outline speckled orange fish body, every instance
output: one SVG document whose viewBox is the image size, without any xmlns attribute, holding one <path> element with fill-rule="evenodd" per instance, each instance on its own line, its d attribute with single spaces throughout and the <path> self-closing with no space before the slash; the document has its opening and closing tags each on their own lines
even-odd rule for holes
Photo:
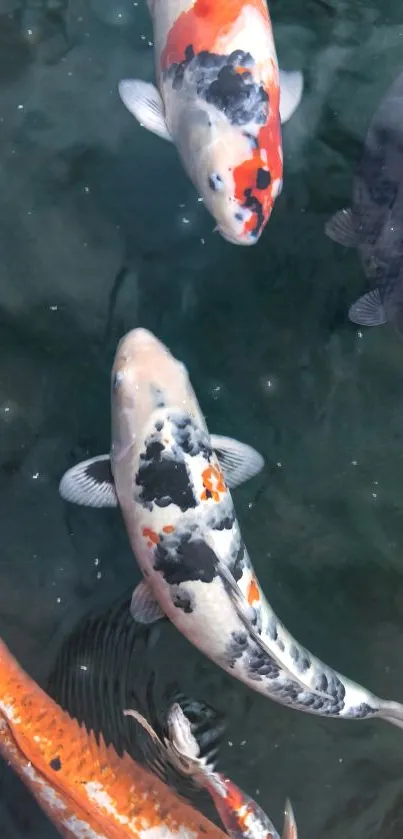
<svg viewBox="0 0 403 839">
<path fill-rule="evenodd" d="M 47 696 L 19 666 L 2 641 L 0 641 L 0 753 L 24 781 L 61 834 L 68 839 L 146 839 L 194 839 L 223 839 L 224 834 L 204 817 L 183 801 L 159 780 L 127 756 L 120 759 L 112 747 L 106 747 L 102 742 L 98 745 L 93 737 Z"/>
<path fill-rule="evenodd" d="M 279 71 L 270 18 L 265 0 L 149 0 L 149 7 L 153 18 L 156 71 L 158 88 L 148 112 L 145 106 L 146 92 L 140 103 L 142 82 L 123 81 L 119 87 L 124 103 L 144 126 L 164 137 L 164 130 L 156 122 L 157 98 L 160 103 L 167 137 L 175 143 L 185 168 L 203 199 L 207 208 L 217 221 L 217 228 L 226 239 L 235 244 L 252 244 L 257 241 L 269 218 L 276 198 L 282 188 L 283 164 L 280 112 L 280 90 Z"/>
</svg>

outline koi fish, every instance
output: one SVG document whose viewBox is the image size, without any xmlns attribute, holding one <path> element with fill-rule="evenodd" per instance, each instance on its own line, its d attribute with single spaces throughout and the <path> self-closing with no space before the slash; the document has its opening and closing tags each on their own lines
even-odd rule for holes
<svg viewBox="0 0 403 839">
<path fill-rule="evenodd" d="M 256 472 L 258 453 L 251 454 L 246 448 L 210 435 L 186 369 L 154 335 L 143 329 L 134 329 L 121 340 L 116 351 L 111 380 L 112 443 L 111 454 L 87 460 L 67 471 L 60 482 L 60 493 L 66 500 L 90 506 L 120 506 L 130 542 L 144 578 L 134 591 L 131 604 L 132 616 L 145 625 L 166 616 L 189 641 L 228 673 L 256 691 L 284 705 L 316 715 L 350 719 L 383 718 L 403 728 L 403 705 L 382 700 L 321 662 L 294 639 L 274 613 L 259 584 L 243 540 L 229 489 Z"/>
<path fill-rule="evenodd" d="M 176 702 L 172 707 L 168 716 L 168 737 L 162 741 L 144 717 L 136 711 L 128 709 L 124 713 L 135 718 L 147 732 L 155 744 L 158 752 L 179 771 L 192 777 L 198 786 L 208 792 L 220 817 L 226 832 L 233 839 L 280 839 L 279 835 L 270 819 L 260 806 L 234 783 L 222 774 L 216 771 L 213 766 L 200 756 L 199 745 L 192 732 L 192 728 L 180 705 Z M 287 798 L 282 839 L 297 839 L 297 829 L 295 819 L 290 801 Z"/>
<path fill-rule="evenodd" d="M 368 130 L 362 157 L 355 174 L 351 207 L 337 212 L 325 225 L 325 232 L 331 239 L 347 247 L 356 247 L 365 273 L 372 287 L 350 307 L 348 315 L 351 322 L 366 326 L 377 326 L 388 322 L 393 324 L 399 333 L 403 335 L 403 174 L 403 74 L 401 73 L 391 86 L 379 105 Z"/>
<path fill-rule="evenodd" d="M 145 81 L 125 79 L 119 83 L 119 94 L 125 106 L 144 127 L 161 137 L 174 143 L 187 173 L 216 222 L 219 233 L 231 243 L 249 245 L 257 241 L 270 216 L 276 198 L 282 190 L 283 160 L 280 118 L 284 122 L 292 115 L 302 97 L 303 79 L 301 72 L 279 72 L 270 18 L 265 0 L 147 0 L 153 23 L 157 87 Z"/>
<path fill-rule="evenodd" d="M 224 839 L 224 833 L 174 793 L 157 777 L 125 754 L 120 758 L 111 746 L 106 746 L 100 737 L 99 742 L 47 696 L 21 668 L 12 656 L 4 643 L 0 639 L 0 753 L 26 784 L 44 811 L 65 839 L 177 839 L 206 839 Z"/>
</svg>

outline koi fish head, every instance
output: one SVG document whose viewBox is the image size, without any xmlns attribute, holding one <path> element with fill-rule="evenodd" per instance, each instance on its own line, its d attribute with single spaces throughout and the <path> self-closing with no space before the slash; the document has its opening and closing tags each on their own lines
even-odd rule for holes
<svg viewBox="0 0 403 839">
<path fill-rule="evenodd" d="M 112 370 L 111 385 L 112 429 L 112 459 L 115 463 L 124 457 L 130 449 L 135 448 L 143 442 L 145 436 L 155 426 L 155 431 L 162 430 L 159 426 L 158 417 L 173 409 L 179 410 L 191 416 L 204 425 L 204 421 L 185 366 L 174 357 L 163 343 L 147 330 L 140 328 L 128 332 L 118 345 Z"/>
<path fill-rule="evenodd" d="M 282 184 L 282 147 L 279 103 L 280 97 L 278 67 L 274 56 L 259 64 L 251 54 L 241 49 L 236 49 L 228 55 L 205 50 L 195 53 L 192 47 L 186 47 L 183 61 L 174 63 L 163 72 L 165 99 L 171 118 L 172 135 L 186 169 L 209 211 L 216 221 L 218 232 L 231 243 L 249 245 L 257 241 L 267 222 Z M 258 34 L 264 23 L 260 15 L 255 15 Z"/>
<path fill-rule="evenodd" d="M 228 3 L 217 3 L 210 0 L 198 0 L 189 4 L 187 10 L 179 15 L 169 30 L 159 63 L 161 88 L 171 133 L 188 173 L 204 201 L 206 207 L 216 220 L 218 230 L 225 239 L 235 244 L 251 245 L 257 241 L 269 218 L 282 181 L 282 156 L 279 71 L 270 20 L 265 0 L 234 0 Z"/>
<path fill-rule="evenodd" d="M 282 164 L 279 156 L 274 172 L 269 170 L 267 153 L 256 132 L 252 133 L 229 121 L 225 115 L 212 107 L 200 108 L 184 111 L 181 122 L 175 133 L 176 145 L 186 168 L 207 209 L 215 219 L 218 232 L 228 241 L 234 244 L 251 245 L 257 242 L 271 214 L 275 200 L 281 188 Z M 281 155 L 281 144 L 278 144 L 277 155 Z"/>
</svg>

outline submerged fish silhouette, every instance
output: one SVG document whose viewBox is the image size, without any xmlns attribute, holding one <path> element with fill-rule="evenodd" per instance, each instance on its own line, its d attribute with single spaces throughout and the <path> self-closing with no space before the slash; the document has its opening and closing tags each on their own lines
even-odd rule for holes
<svg viewBox="0 0 403 839">
<path fill-rule="evenodd" d="M 403 72 L 394 82 L 381 102 L 372 120 L 367 135 L 363 154 L 354 178 L 352 207 L 338 211 L 325 225 L 325 231 L 330 238 L 343 245 L 357 248 L 367 277 L 373 288 L 357 300 L 349 309 L 349 320 L 361 325 L 375 326 L 390 322 L 403 334 Z"/>
</svg>

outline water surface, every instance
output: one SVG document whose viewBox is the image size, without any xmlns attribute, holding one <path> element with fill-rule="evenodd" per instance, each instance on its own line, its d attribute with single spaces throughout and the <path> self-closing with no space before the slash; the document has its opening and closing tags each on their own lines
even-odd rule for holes
<svg viewBox="0 0 403 839">
<path fill-rule="evenodd" d="M 280 65 L 304 71 L 306 87 L 301 106 L 284 129 L 285 187 L 259 245 L 243 250 L 220 239 L 170 145 L 142 130 L 123 107 L 116 92 L 118 79 L 127 76 L 153 77 L 152 32 L 144 3 L 71 0 L 44 19 L 43 32 L 22 38 L 35 20 L 16 0 L 0 0 L 0 507 L 2 547 L 0 562 L 0 632 L 23 666 L 45 686 L 58 649 L 82 616 L 107 606 L 140 580 L 118 513 L 66 507 L 56 492 L 62 471 L 79 459 L 109 450 L 109 372 L 117 341 L 129 329 L 140 324 L 154 331 L 187 365 L 211 430 L 241 438 L 262 451 L 268 463 L 262 475 L 233 494 L 243 533 L 258 576 L 274 608 L 297 638 L 325 661 L 383 697 L 403 701 L 403 405 L 400 388 L 403 345 L 388 327 L 361 332 L 347 320 L 348 307 L 367 287 L 356 251 L 343 250 L 325 237 L 322 227 L 332 212 L 350 202 L 353 170 L 375 108 L 403 66 L 401 12 L 395 1 L 273 0 L 271 7 Z M 398 839 L 403 824 L 403 734 L 385 723 L 321 720 L 284 709 L 232 680 L 198 653 L 171 627 L 163 624 L 147 654 L 162 683 L 170 679 L 176 662 L 181 689 L 229 713 L 220 767 L 259 800 L 279 827 L 286 794 L 293 800 L 301 838 Z M 57 833 L 7 766 L 0 766 L 0 819 L 3 839 L 55 839 Z"/>
</svg>

